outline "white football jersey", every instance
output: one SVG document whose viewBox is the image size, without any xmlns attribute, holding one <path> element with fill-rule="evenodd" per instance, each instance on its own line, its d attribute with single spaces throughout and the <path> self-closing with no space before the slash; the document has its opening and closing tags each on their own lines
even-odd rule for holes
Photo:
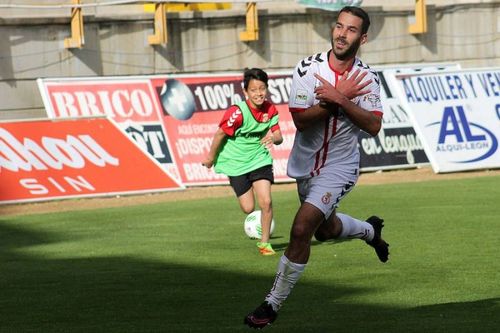
<svg viewBox="0 0 500 333">
<path fill-rule="evenodd" d="M 297 179 L 317 176 L 329 168 L 341 169 L 347 172 L 357 172 L 359 164 L 358 136 L 360 129 L 351 122 L 340 107 L 337 112 L 323 121 L 318 122 L 302 131 L 296 131 L 295 139 L 288 163 L 287 172 L 288 176 Z M 294 70 L 289 103 L 290 112 L 302 112 L 319 102 L 315 97 L 314 88 L 322 83 L 313 75 L 317 73 L 335 86 L 338 79 L 342 74 L 334 71 L 330 66 L 328 61 L 329 51 L 311 56 L 300 61 Z M 367 65 L 363 64 L 359 58 L 355 58 L 352 68 L 348 70 L 350 74 L 359 68 L 361 72 L 368 72 L 364 79 L 373 81 L 365 88 L 371 92 L 357 97 L 351 101 L 367 111 L 378 112 L 381 116 L 383 112 L 380 97 L 380 90 L 379 79 L 375 71 L 371 70 Z"/>
</svg>

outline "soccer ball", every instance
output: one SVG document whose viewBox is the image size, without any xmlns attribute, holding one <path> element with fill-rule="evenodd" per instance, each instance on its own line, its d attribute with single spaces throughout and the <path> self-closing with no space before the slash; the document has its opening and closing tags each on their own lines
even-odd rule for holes
<svg viewBox="0 0 500 333">
<path fill-rule="evenodd" d="M 261 220 L 261 212 L 260 210 L 256 210 L 248 215 L 245 219 L 244 224 L 244 230 L 246 234 L 249 238 L 256 239 L 260 239 L 262 235 Z M 272 219 L 271 224 L 270 233 L 272 236 L 273 230 L 274 232 L 275 224 L 274 219 Z"/>
</svg>

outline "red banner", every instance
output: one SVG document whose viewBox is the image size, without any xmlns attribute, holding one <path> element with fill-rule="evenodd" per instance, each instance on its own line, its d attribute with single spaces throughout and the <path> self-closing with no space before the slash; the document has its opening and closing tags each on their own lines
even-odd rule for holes
<svg viewBox="0 0 500 333">
<path fill-rule="evenodd" d="M 49 117 L 107 115 L 116 120 L 126 132 L 167 169 L 172 171 L 184 185 L 207 185 L 228 183 L 227 177 L 205 168 L 201 164 L 209 150 L 212 139 L 225 110 L 230 106 L 242 100 L 243 94 L 241 83 L 243 78 L 241 74 L 225 74 L 227 75 L 165 76 L 108 78 L 50 79 L 39 80 L 39 85 Z M 270 74 L 268 99 L 277 106 L 280 116 L 280 124 L 285 141 L 279 146 L 274 146 L 271 151 L 274 158 L 274 168 L 276 181 L 291 181 L 286 175 L 286 164 L 296 130 L 288 110 L 288 102 L 291 79 L 289 74 Z"/>
<path fill-rule="evenodd" d="M 180 184 L 153 159 L 146 154 L 107 118 L 81 118 L 80 119 L 48 120 L 40 120 L 0 123 L 0 203 L 35 201 L 64 198 L 163 191 L 182 188 Z"/>
<path fill-rule="evenodd" d="M 124 77 L 125 78 L 113 78 L 45 79 L 39 79 L 38 84 L 47 113 L 50 118 L 101 116 L 105 115 L 115 121 L 123 131 L 129 135 L 143 150 L 147 152 L 180 182 L 176 165 L 171 153 L 171 145 L 162 124 L 162 110 L 157 97 L 149 79 Z"/>
<path fill-rule="evenodd" d="M 176 160 L 179 173 L 184 184 L 189 185 L 201 185 L 221 183 L 227 183 L 227 179 L 224 175 L 216 174 L 212 169 L 208 170 L 200 164 L 208 153 L 213 136 L 226 109 L 230 106 L 242 100 L 244 95 L 241 84 L 242 80 L 242 75 L 232 76 L 216 76 L 180 77 L 167 79 L 155 78 L 151 80 L 155 89 L 164 114 L 163 122 L 169 137 L 175 143 L 173 152 Z M 284 138 L 282 145 L 273 147 L 271 151 L 274 161 L 274 170 L 276 181 L 289 181 L 286 172 L 286 166 L 295 133 L 295 129 L 288 110 L 288 101 L 291 78 L 287 75 L 270 75 L 268 99 L 277 105 L 280 117 L 280 124 Z"/>
</svg>

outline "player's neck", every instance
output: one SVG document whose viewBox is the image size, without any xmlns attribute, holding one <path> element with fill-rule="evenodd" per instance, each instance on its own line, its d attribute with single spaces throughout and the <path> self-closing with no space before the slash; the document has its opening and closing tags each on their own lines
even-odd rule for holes
<svg viewBox="0 0 500 333">
<path fill-rule="evenodd" d="M 345 71 L 349 71 L 352 67 L 354 63 L 355 59 L 355 55 L 351 58 L 345 59 L 338 59 L 333 52 L 330 52 L 329 63 L 331 68 L 336 72 L 340 74 L 344 73 Z"/>
</svg>

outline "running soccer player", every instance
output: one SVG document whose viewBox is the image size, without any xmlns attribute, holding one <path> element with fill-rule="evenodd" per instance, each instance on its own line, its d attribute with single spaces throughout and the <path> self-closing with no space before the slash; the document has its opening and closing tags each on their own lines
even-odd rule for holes
<svg viewBox="0 0 500 333">
<path fill-rule="evenodd" d="M 384 221 L 375 215 L 363 221 L 335 211 L 340 201 L 356 184 L 359 172 L 358 135 L 361 129 L 374 137 L 380 131 L 383 113 L 379 93 L 380 89 L 377 75 L 356 56 L 359 47 L 367 41 L 367 33 L 370 23 L 369 16 L 362 8 L 348 6 L 340 10 L 337 22 L 333 27 L 331 37 L 332 49 L 301 60 L 294 70 L 289 106 L 297 130 L 287 169 L 288 175 L 296 179 L 299 198 L 301 203 L 292 225 L 289 245 L 279 262 L 273 286 L 262 304 L 244 318 L 244 323 L 253 328 L 262 328 L 274 321 L 280 308 L 301 276 L 309 259 L 312 235 L 321 242 L 331 239 L 361 239 L 374 248 L 380 261 L 387 262 L 390 247 L 380 236 Z"/>
<path fill-rule="evenodd" d="M 246 100 L 230 107 L 225 113 L 214 136 L 209 153 L 202 164 L 208 168 L 214 167 L 216 173 L 222 173 L 228 176 L 232 187 L 239 201 L 240 207 L 244 213 L 248 214 L 255 210 L 255 195 L 261 210 L 261 220 L 262 234 L 257 246 L 261 255 L 274 255 L 275 253 L 269 241 L 271 225 L 273 217 L 271 190 L 271 185 L 274 181 L 273 169 L 272 165 L 273 160 L 269 150 L 272 146 L 281 144 L 283 139 L 279 124 L 279 115 L 275 106 L 266 100 L 268 84 L 268 75 L 263 70 L 256 68 L 245 70 L 243 83 Z"/>
</svg>

